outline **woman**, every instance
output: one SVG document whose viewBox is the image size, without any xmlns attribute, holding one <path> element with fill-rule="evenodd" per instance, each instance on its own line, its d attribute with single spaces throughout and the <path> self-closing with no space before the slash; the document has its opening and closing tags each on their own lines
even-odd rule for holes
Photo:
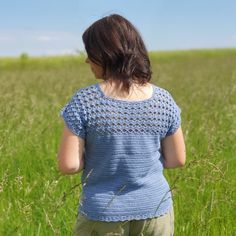
<svg viewBox="0 0 236 236">
<path fill-rule="evenodd" d="M 84 170 L 81 179 L 83 186 L 78 212 L 78 216 L 75 231 L 75 235 L 173 235 L 174 229 L 174 216 L 172 194 L 163 172 L 163 168 L 174 168 L 183 166 L 185 162 L 185 147 L 181 124 L 180 109 L 169 92 L 149 82 L 151 78 L 151 70 L 147 50 L 139 33 L 131 23 L 120 15 L 114 14 L 96 21 L 83 33 L 83 40 L 88 57 L 86 61 L 97 79 L 104 81 L 78 90 L 60 111 L 65 123 L 60 149 L 58 155 L 59 170 L 64 174 L 74 174 Z"/>
</svg>

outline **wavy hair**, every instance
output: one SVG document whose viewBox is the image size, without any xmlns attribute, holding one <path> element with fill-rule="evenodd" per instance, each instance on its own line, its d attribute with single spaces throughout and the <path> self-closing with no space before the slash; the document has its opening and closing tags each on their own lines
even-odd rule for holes
<svg viewBox="0 0 236 236">
<path fill-rule="evenodd" d="M 111 78 L 122 84 L 123 90 L 129 93 L 130 87 L 132 83 L 136 83 L 143 85 L 150 81 L 152 72 L 147 50 L 141 36 L 136 28 L 125 18 L 117 14 L 112 14 L 101 19 L 93 23 L 90 27 L 86 29 L 82 36 L 88 58 L 93 62 L 103 68 L 103 78 L 105 81 L 111 79 Z"/>
</svg>

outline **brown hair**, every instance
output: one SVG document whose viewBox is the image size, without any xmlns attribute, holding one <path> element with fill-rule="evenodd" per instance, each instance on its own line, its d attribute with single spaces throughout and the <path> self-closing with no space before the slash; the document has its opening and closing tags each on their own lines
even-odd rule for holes
<svg viewBox="0 0 236 236">
<path fill-rule="evenodd" d="M 82 37 L 88 57 L 90 60 L 103 68 L 103 79 L 107 81 L 110 77 L 123 85 L 123 89 L 128 92 L 133 82 L 143 85 L 150 81 L 152 72 L 147 50 L 143 41 L 137 29 L 125 18 L 117 14 L 112 14 L 101 19 L 93 23 L 90 27 L 85 30 Z"/>
</svg>

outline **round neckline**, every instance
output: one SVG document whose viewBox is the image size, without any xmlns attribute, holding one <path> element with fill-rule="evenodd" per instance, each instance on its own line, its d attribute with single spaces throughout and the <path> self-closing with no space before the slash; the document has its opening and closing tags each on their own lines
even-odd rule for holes
<svg viewBox="0 0 236 236">
<path fill-rule="evenodd" d="M 102 96 L 104 98 L 115 102 L 128 103 L 132 103 L 130 104 L 136 103 L 140 103 L 147 102 L 153 99 L 155 94 L 155 87 L 154 85 L 150 83 L 152 87 L 152 96 L 149 98 L 143 100 L 137 101 L 121 100 L 110 97 L 105 95 L 101 88 L 99 83 L 95 84 L 95 85 Z"/>
</svg>

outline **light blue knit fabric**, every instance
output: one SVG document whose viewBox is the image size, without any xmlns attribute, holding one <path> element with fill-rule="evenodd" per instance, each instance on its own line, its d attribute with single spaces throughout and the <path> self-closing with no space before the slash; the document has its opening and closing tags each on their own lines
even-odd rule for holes
<svg viewBox="0 0 236 236">
<path fill-rule="evenodd" d="M 85 166 L 81 178 L 83 189 L 78 209 L 79 213 L 92 220 L 105 221 L 114 221 L 137 220 L 156 217 L 165 214 L 171 207 L 173 203 L 172 195 L 169 184 L 163 174 L 163 159 L 160 142 L 163 138 L 174 133 L 181 124 L 181 110 L 174 100 L 172 96 L 168 91 L 153 84 L 153 93 L 151 98 L 141 101 L 129 101 L 114 99 L 105 95 L 101 89 L 99 83 L 77 90 L 66 105 L 60 110 L 60 114 L 71 131 L 85 140 Z"/>
</svg>

